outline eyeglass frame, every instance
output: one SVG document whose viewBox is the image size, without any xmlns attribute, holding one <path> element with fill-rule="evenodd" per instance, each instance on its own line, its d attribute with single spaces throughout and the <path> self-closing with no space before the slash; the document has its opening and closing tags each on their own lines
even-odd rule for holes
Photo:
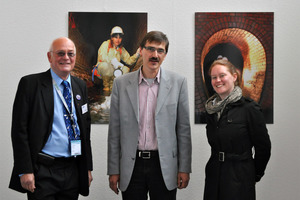
<svg viewBox="0 0 300 200">
<path fill-rule="evenodd" d="M 49 52 L 55 53 L 58 57 L 63 57 L 67 54 L 68 57 L 71 58 L 75 57 L 76 55 L 76 53 L 70 52 L 66 53 L 68 52 L 60 51 L 56 52 L 52 51 Z"/>
<path fill-rule="evenodd" d="M 157 48 L 150 46 L 145 46 L 142 48 L 146 49 L 146 50 L 151 52 L 152 53 L 156 51 L 158 54 L 166 54 L 166 50 L 161 48 Z"/>
</svg>

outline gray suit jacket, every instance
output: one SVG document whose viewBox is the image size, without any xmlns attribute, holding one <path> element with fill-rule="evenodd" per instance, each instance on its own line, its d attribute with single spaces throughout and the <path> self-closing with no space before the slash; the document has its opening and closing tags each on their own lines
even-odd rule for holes
<svg viewBox="0 0 300 200">
<path fill-rule="evenodd" d="M 163 177 L 167 188 L 170 190 L 177 188 L 177 172 L 191 173 L 191 140 L 189 114 L 189 108 L 187 84 L 187 79 L 170 71 L 161 69 L 161 76 L 157 100 L 157 105 L 155 113 L 155 130 L 157 135 L 159 156 Z M 138 84 L 139 70 L 116 78 L 115 78 L 111 97 L 110 118 L 108 140 L 108 175 L 120 174 L 120 190 L 125 191 L 129 184 L 135 163 L 139 132 L 139 105 Z"/>
</svg>

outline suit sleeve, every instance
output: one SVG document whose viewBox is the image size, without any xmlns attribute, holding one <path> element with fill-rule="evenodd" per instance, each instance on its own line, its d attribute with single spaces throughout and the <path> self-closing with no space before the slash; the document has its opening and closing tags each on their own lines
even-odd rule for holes
<svg viewBox="0 0 300 200">
<path fill-rule="evenodd" d="M 191 173 L 191 154 L 192 150 L 191 137 L 191 133 L 189 115 L 189 106 L 188 95 L 187 82 L 186 78 L 184 78 L 180 90 L 178 105 L 177 110 L 177 119 L 176 128 L 178 145 L 178 149 L 179 169 L 178 167 L 179 172 Z"/>
<path fill-rule="evenodd" d="M 108 163 L 108 169 L 107 174 L 110 175 L 120 174 L 120 126 L 119 105 L 119 96 L 117 80 L 116 78 L 113 84 L 113 88 L 111 96 L 110 115 L 109 125 L 108 138 L 108 160 L 107 165 Z"/>
<path fill-rule="evenodd" d="M 258 182 L 264 174 L 265 170 L 271 154 L 271 144 L 263 114 L 262 113 L 260 108 L 257 104 L 253 102 L 248 107 L 247 113 L 248 121 L 248 125 L 250 132 L 250 136 L 254 146 L 255 153 L 254 160 L 255 162 L 256 180 Z"/>
<path fill-rule="evenodd" d="M 33 173 L 33 169 L 29 144 L 29 137 L 28 128 L 30 112 L 30 99 L 29 82 L 26 78 L 22 78 L 19 83 L 18 87 L 13 106 L 12 123 L 11 136 L 13 149 L 14 161 L 14 165 L 15 173 L 19 174 L 26 173 Z"/>
</svg>

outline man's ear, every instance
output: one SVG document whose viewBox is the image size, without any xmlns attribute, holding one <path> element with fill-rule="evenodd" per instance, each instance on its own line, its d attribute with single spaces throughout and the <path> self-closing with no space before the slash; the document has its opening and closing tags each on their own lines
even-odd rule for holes
<svg viewBox="0 0 300 200">
<path fill-rule="evenodd" d="M 139 49 L 139 53 L 141 57 L 142 55 L 142 53 L 143 47 L 140 46 Z"/>
<path fill-rule="evenodd" d="M 51 52 L 47 52 L 47 55 L 49 63 L 52 63 L 52 57 Z"/>
</svg>

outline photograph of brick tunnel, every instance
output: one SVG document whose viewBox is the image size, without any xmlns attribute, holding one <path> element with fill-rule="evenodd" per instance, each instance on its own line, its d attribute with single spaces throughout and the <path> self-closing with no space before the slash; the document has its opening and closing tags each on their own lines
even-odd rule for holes
<svg viewBox="0 0 300 200">
<path fill-rule="evenodd" d="M 205 101 L 215 93 L 211 85 L 211 81 L 208 75 L 208 70 L 213 61 L 220 55 L 227 57 L 229 61 L 237 67 L 242 77 L 242 85 L 243 95 L 252 99 L 260 104 L 267 123 L 273 124 L 273 62 L 274 12 L 236 13 L 200 13 L 195 13 L 195 124 L 205 123 Z"/>
<path fill-rule="evenodd" d="M 79 77 L 86 82 L 88 88 L 89 104 L 90 112 L 92 120 L 92 124 L 109 124 L 110 101 L 110 97 L 113 81 L 116 76 L 125 73 L 129 73 L 138 69 L 141 64 L 141 58 L 137 57 L 134 59 L 127 59 L 135 55 L 140 43 L 147 31 L 147 13 L 129 13 L 73 12 L 69 12 L 69 19 L 68 32 L 69 38 L 74 41 L 76 48 L 76 63 L 72 75 Z M 121 39 L 121 44 L 115 47 L 113 38 Z M 102 69 L 102 73 L 98 72 Z"/>
</svg>

